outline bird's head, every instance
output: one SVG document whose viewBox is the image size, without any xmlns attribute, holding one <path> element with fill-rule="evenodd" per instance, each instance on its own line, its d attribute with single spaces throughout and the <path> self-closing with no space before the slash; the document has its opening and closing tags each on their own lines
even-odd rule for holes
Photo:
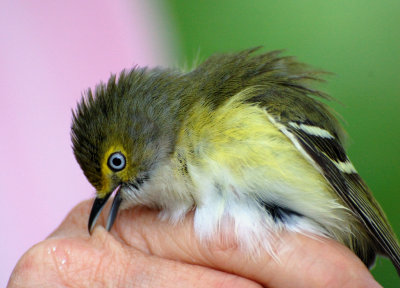
<svg viewBox="0 0 400 288">
<path fill-rule="evenodd" d="M 89 89 L 73 113 L 73 121 L 71 134 L 74 154 L 80 166 L 88 180 L 96 189 L 96 198 L 94 202 L 89 220 L 89 231 L 91 232 L 102 209 L 112 193 L 118 189 L 114 199 L 107 225 L 107 229 L 111 228 L 123 197 L 124 190 L 140 190 L 140 186 L 151 177 L 151 173 L 168 153 L 167 142 L 169 141 L 162 132 L 151 109 L 146 109 L 144 97 L 147 97 L 139 85 L 131 86 L 141 82 L 137 79 L 140 75 L 122 74 L 116 83 L 116 79 L 113 75 L 106 85 L 102 84 L 97 86 L 94 93 Z"/>
</svg>

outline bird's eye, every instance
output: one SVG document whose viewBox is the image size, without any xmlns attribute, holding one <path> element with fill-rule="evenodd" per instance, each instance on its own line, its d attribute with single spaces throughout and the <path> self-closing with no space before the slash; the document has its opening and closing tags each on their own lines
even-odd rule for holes
<svg viewBox="0 0 400 288">
<path fill-rule="evenodd" d="M 126 165 L 126 160 L 124 155 L 120 152 L 115 152 L 109 156 L 107 164 L 112 171 L 116 172 L 120 171 L 124 169 Z"/>
</svg>

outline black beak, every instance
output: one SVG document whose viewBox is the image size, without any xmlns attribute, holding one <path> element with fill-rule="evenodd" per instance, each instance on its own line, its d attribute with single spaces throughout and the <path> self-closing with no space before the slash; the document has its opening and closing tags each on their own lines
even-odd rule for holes
<svg viewBox="0 0 400 288">
<path fill-rule="evenodd" d="M 91 211 L 89 218 L 88 227 L 89 233 L 91 234 L 95 226 L 97 220 L 102 210 L 110 197 L 112 193 L 108 193 L 104 198 L 95 198 Z M 106 228 L 109 232 L 116 218 L 119 207 L 122 201 L 121 192 L 120 194 L 121 186 L 117 191 L 112 204 L 107 221 Z"/>
</svg>

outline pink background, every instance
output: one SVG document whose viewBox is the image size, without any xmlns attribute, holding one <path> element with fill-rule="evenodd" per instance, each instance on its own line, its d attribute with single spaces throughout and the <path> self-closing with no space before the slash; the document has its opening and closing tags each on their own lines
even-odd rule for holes
<svg viewBox="0 0 400 288">
<path fill-rule="evenodd" d="M 135 65 L 167 65 L 173 57 L 169 31 L 163 7 L 155 7 L 156 1 L 125 0 L 113 1 L 100 0 L 80 1 L 62 1 L 46 0 L 42 1 L 3 1 L 0 5 L 0 79 L 1 95 L 0 118 L 0 155 L 1 159 L 0 174 L 0 286 L 5 287 L 10 274 L 18 259 L 29 247 L 45 238 L 62 220 L 69 210 L 79 202 L 94 195 L 94 189 L 88 184 L 73 157 L 70 141 L 71 110 L 87 87 L 92 87 L 101 80 L 106 81 L 110 74 Z"/>
</svg>

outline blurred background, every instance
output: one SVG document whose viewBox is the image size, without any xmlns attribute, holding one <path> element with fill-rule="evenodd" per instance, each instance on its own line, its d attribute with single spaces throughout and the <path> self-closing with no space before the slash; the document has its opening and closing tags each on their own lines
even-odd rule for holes
<svg viewBox="0 0 400 288">
<path fill-rule="evenodd" d="M 190 66 L 197 59 L 203 60 L 215 52 L 230 52 L 261 45 L 267 50 L 285 49 L 284 55 L 295 55 L 301 61 L 334 73 L 320 87 L 342 102 L 331 104 L 343 117 L 345 126 L 350 135 L 348 150 L 350 157 L 386 212 L 396 233 L 400 235 L 400 58 L 400 1 L 350 1 L 346 0 L 332 1 L 304 0 L 300 1 L 254 1 L 226 0 L 214 1 L 152 0 L 148 1 L 128 0 L 13 1 L 3 0 L 0 4 L 0 85 L 1 89 L 0 124 L 1 137 L 0 146 L 0 225 L 2 230 L 0 240 L 0 286 L 5 287 L 12 270 L 18 260 L 27 249 L 44 238 L 55 229 L 71 208 L 81 201 L 94 196 L 94 190 L 87 182 L 73 157 L 69 136 L 71 111 L 84 90 L 108 79 L 109 75 L 134 66 Z M 385 287 L 399 287 L 400 281 L 388 259 L 379 258 L 373 271 L 374 276 Z"/>
</svg>

